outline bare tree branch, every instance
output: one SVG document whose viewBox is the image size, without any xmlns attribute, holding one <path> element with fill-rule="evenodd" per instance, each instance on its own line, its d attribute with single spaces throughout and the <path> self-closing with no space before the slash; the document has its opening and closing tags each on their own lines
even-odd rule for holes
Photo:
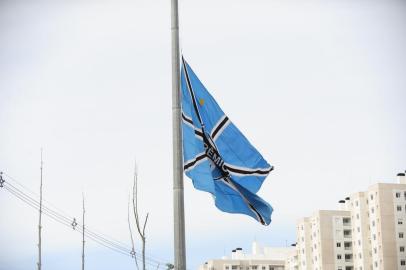
<svg viewBox="0 0 406 270">
<path fill-rule="evenodd" d="M 145 230 L 149 215 L 149 213 L 147 213 L 144 224 L 143 228 L 142 235 L 145 235 Z"/>
<path fill-rule="evenodd" d="M 147 213 L 145 218 L 143 227 L 141 228 L 139 219 L 138 204 L 138 176 L 137 165 L 135 161 L 134 175 L 133 182 L 133 196 L 132 200 L 133 206 L 133 211 L 137 230 L 142 242 L 142 270 L 146 270 L 145 263 L 145 252 L 146 240 L 145 231 L 149 215 L 149 213 Z"/>
<path fill-rule="evenodd" d="M 139 268 L 137 260 L 137 256 L 135 251 L 135 247 L 133 235 L 131 227 L 130 218 L 130 195 L 129 193 L 128 200 L 127 215 L 129 231 L 130 233 L 131 243 L 132 247 L 131 254 L 134 258 L 137 270 L 139 270 Z"/>
</svg>

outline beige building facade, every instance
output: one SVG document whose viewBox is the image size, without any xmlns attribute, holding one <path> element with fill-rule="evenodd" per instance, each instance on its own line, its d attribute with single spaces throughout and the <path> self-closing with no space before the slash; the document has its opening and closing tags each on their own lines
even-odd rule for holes
<svg viewBox="0 0 406 270">
<path fill-rule="evenodd" d="M 339 202 L 341 210 L 319 210 L 311 216 L 300 219 L 297 223 L 297 240 L 295 253 L 289 256 L 286 265 L 291 265 L 296 255 L 296 268 L 291 269 L 319 270 L 406 270 L 406 178 L 404 173 L 399 173 L 398 178 L 398 183 L 378 183 L 370 187 L 365 191 L 355 193 Z"/>
<path fill-rule="evenodd" d="M 218 259 L 209 260 L 199 267 L 199 270 L 285 270 L 285 264 L 287 259 L 289 255 L 295 253 L 295 248 L 293 247 L 280 248 L 268 247 L 261 247 L 256 241 L 252 245 L 252 253 L 245 253 L 241 248 L 237 248 L 232 251 L 230 256 L 225 257 Z"/>
</svg>

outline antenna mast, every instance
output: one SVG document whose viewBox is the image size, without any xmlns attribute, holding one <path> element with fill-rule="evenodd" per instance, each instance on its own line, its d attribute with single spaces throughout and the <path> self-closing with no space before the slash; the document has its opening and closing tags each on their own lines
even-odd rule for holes
<svg viewBox="0 0 406 270">
<path fill-rule="evenodd" d="M 41 237 L 42 225 L 42 197 L 43 177 L 43 166 L 42 147 L 41 149 L 41 154 L 40 173 L 40 200 L 39 215 L 38 234 L 39 239 L 38 242 L 38 263 L 37 261 L 38 270 L 41 270 L 42 266 L 42 262 L 41 245 L 42 241 Z"/>
</svg>

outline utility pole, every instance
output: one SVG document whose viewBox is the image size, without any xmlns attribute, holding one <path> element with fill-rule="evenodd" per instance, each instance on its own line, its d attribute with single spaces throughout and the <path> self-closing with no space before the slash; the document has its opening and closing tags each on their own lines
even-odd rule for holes
<svg viewBox="0 0 406 270">
<path fill-rule="evenodd" d="M 174 250 L 175 270 L 186 270 L 185 231 L 184 208 L 183 166 L 182 153 L 181 111 L 180 80 L 180 66 L 179 43 L 179 30 L 178 7 L 178 0 L 171 0 L 171 29 L 172 51 L 172 107 L 173 151 L 173 192 L 174 214 Z"/>
<path fill-rule="evenodd" d="M 38 270 L 41 270 L 42 266 L 42 260 L 41 247 L 42 241 L 41 237 L 42 225 L 42 197 L 43 177 L 43 166 L 42 147 L 41 149 L 41 154 L 40 173 L 40 200 L 39 215 L 38 234 L 39 239 L 38 242 L 38 263 L 37 261 Z"/>
<path fill-rule="evenodd" d="M 85 211 L 84 196 L 82 192 L 82 270 L 84 270 L 84 266 L 85 254 L 84 250 L 85 248 Z"/>
</svg>

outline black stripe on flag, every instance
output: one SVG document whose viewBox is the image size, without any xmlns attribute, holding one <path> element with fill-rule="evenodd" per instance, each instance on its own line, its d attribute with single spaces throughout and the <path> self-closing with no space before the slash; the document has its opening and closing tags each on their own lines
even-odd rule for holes
<svg viewBox="0 0 406 270">
<path fill-rule="evenodd" d="M 196 129 L 194 131 L 196 136 L 197 135 L 199 137 L 203 138 L 203 132 Z"/>
<path fill-rule="evenodd" d="M 273 166 L 268 169 L 251 169 L 251 170 L 247 168 L 247 169 L 238 168 L 232 167 L 229 165 L 226 164 L 224 165 L 227 170 L 233 173 L 243 174 L 248 175 L 255 174 L 266 175 L 273 170 Z"/>
<path fill-rule="evenodd" d="M 212 137 L 214 141 L 215 139 L 217 134 L 222 128 L 229 120 L 229 119 L 226 115 L 224 118 L 215 128 L 212 133 Z"/>
<path fill-rule="evenodd" d="M 182 111 L 182 119 L 192 125 L 194 125 L 192 119 L 187 117 Z"/>
<path fill-rule="evenodd" d="M 197 156 L 192 160 L 185 164 L 184 165 L 184 169 L 185 171 L 193 166 L 199 161 L 205 158 L 206 157 L 206 153 L 203 153 Z"/>
</svg>

